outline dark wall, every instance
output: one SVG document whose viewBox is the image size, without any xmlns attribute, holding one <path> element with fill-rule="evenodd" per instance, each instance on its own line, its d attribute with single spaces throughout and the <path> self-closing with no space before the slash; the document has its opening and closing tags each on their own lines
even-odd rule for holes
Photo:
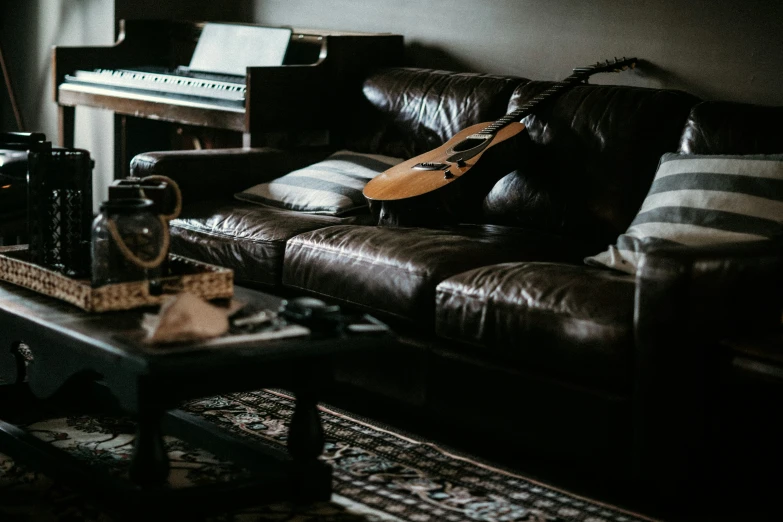
<svg viewBox="0 0 783 522">
<path fill-rule="evenodd" d="M 683 89 L 707 99 L 725 99 L 783 106 L 783 2 L 774 0 L 353 0 L 227 0 L 115 0 L 116 17 L 181 18 L 195 20 L 231 20 L 297 27 L 403 33 L 408 45 L 408 60 L 411 65 L 518 75 L 535 79 L 558 80 L 568 75 L 573 67 L 616 56 L 633 55 L 644 60 L 640 69 L 629 74 L 596 76 L 594 83 L 614 83 Z"/>
<path fill-rule="evenodd" d="M 30 87 L 26 79 L 34 73 L 30 64 L 32 57 L 25 53 L 24 49 L 36 49 L 37 36 L 35 29 L 30 22 L 32 18 L 35 6 L 32 2 L 0 2 L 0 44 L 2 45 L 7 69 L 17 101 L 24 119 L 30 124 L 34 116 L 30 114 L 31 106 L 27 104 L 29 96 L 28 92 Z M 14 131 L 18 130 L 5 85 L 5 79 L 1 79 L 0 84 L 0 130 L 7 131 Z"/>
<path fill-rule="evenodd" d="M 133 18 L 147 18 L 170 19 L 251 22 L 253 14 L 253 0 L 114 0 L 116 19 Z"/>
<path fill-rule="evenodd" d="M 45 133 L 48 138 L 57 142 L 57 107 L 53 97 L 52 46 L 110 45 L 113 41 L 114 10 L 111 2 L 106 0 L 0 0 L 0 36 L 19 107 L 25 124 L 25 130 Z M 113 159 L 112 149 L 113 121 L 110 112 L 80 107 L 77 111 L 75 134 L 75 146 L 89 150 L 96 164 L 93 174 L 95 204 L 104 199 L 112 171 Z M 6 92 L 0 89 L 0 104 L 3 108 L 0 121 L 0 130 L 7 131 L 17 130 Z"/>
<path fill-rule="evenodd" d="M 519 75 L 535 79 L 555 80 L 566 76 L 572 67 L 619 55 L 634 55 L 646 61 L 635 73 L 595 77 L 595 83 L 617 83 L 679 88 L 709 99 L 728 99 L 783 106 L 783 2 L 752 0 L 380 0 L 254 0 L 253 21 L 273 25 L 393 32 L 405 35 L 409 48 L 409 61 L 416 65 Z"/>
</svg>

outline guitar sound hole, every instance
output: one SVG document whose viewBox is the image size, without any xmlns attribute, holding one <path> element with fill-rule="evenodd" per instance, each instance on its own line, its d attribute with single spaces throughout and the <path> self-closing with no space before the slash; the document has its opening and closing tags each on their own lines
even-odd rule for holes
<svg viewBox="0 0 783 522">
<path fill-rule="evenodd" d="M 452 150 L 455 152 L 465 152 L 480 146 L 485 143 L 486 140 L 482 139 L 472 138 L 466 138 L 460 142 L 455 145 Z"/>
</svg>

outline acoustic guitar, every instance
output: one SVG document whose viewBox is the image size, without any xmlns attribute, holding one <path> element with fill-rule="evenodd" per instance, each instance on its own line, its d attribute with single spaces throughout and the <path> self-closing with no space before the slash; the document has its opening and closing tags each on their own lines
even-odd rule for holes
<svg viewBox="0 0 783 522">
<path fill-rule="evenodd" d="M 465 214 L 461 201 L 467 197 L 475 201 L 477 191 L 489 190 L 495 181 L 515 168 L 513 151 L 503 150 L 511 142 L 518 142 L 525 127 L 521 120 L 542 104 L 578 84 L 585 82 L 591 75 L 606 72 L 619 72 L 636 66 L 636 58 L 613 59 L 590 66 L 575 68 L 570 76 L 539 94 L 517 109 L 494 122 L 479 123 L 462 130 L 440 147 L 403 162 L 378 175 L 365 186 L 363 193 L 380 224 L 395 225 L 442 223 L 454 220 L 456 215 Z"/>
</svg>

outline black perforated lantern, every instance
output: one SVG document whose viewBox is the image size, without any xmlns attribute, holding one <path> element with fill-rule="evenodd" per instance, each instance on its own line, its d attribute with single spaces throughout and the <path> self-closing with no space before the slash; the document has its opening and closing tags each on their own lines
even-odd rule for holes
<svg viewBox="0 0 783 522">
<path fill-rule="evenodd" d="M 33 262 L 58 271 L 72 277 L 87 277 L 89 273 L 89 250 L 92 215 L 92 175 L 93 163 L 87 150 L 52 148 L 49 141 L 30 149 L 28 160 L 28 222 L 30 242 L 30 255 Z"/>
</svg>

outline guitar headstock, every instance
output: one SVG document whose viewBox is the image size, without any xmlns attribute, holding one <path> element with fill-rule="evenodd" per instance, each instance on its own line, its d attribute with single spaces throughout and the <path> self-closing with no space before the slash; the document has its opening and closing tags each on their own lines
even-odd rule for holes
<svg viewBox="0 0 783 522">
<path fill-rule="evenodd" d="M 637 64 L 637 58 L 624 58 L 616 58 L 602 62 L 597 62 L 596 64 L 586 67 L 574 68 L 574 75 L 580 75 L 589 76 L 593 74 L 607 72 L 621 72 L 628 69 L 633 69 Z"/>
</svg>

